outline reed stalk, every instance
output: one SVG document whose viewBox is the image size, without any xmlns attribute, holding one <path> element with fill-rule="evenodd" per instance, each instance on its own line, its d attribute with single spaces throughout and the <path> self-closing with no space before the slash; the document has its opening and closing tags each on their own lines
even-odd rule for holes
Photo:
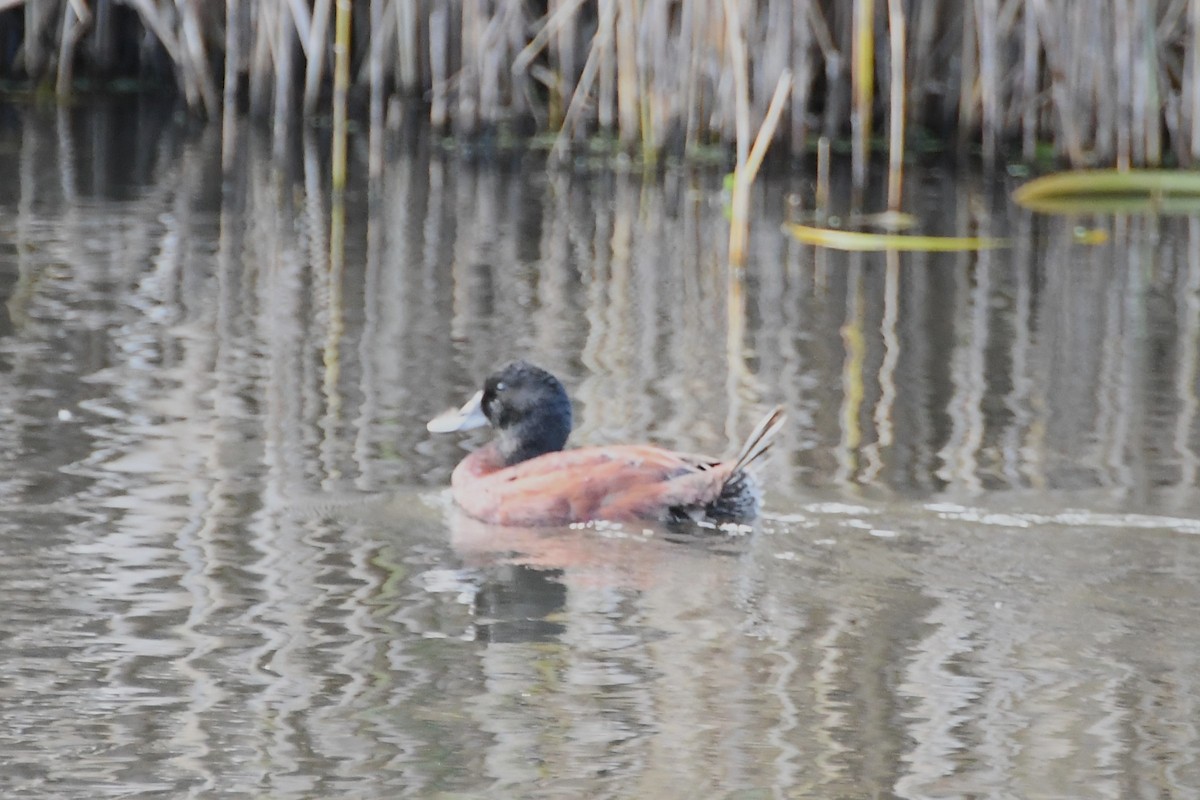
<svg viewBox="0 0 1200 800">
<path fill-rule="evenodd" d="M 854 100 L 851 115 L 852 141 L 852 183 L 858 191 L 865 187 L 874 95 L 874 0 L 854 0 L 853 9 L 852 68 L 852 81 Z"/>
<path fill-rule="evenodd" d="M 1117 143 L 1116 164 L 1118 169 L 1128 170 L 1133 162 L 1132 151 L 1132 121 L 1134 104 L 1132 97 L 1132 75 L 1130 47 L 1131 23 L 1129 7 L 1124 3 L 1115 3 L 1113 11 L 1114 38 L 1117 45 L 1114 55 L 1114 63 L 1116 75 L 1117 118 L 1116 123 Z"/>
<path fill-rule="evenodd" d="M 818 140 L 817 151 L 817 176 L 814 200 L 816 219 L 823 224 L 829 208 L 830 196 L 830 175 L 831 171 L 830 144 L 828 137 L 823 136 Z"/>
<path fill-rule="evenodd" d="M 1039 98 L 1037 93 L 1039 57 L 1037 28 L 1035 16 L 1026 5 L 1022 15 L 1022 25 L 1023 45 L 1022 49 L 1021 90 L 1024 95 L 1024 102 L 1021 108 L 1021 157 L 1027 161 L 1032 161 L 1036 152 L 1039 108 Z"/>
<path fill-rule="evenodd" d="M 745 265 L 747 247 L 749 239 L 750 207 L 750 191 L 773 137 L 791 89 L 792 77 L 790 71 L 784 70 L 779 79 L 766 114 L 752 145 L 748 148 L 743 148 L 740 141 L 738 146 L 739 158 L 734 177 L 731 204 L 731 214 L 729 252 L 729 264 L 736 269 Z M 748 103 L 739 108 L 739 131 L 749 131 L 748 118 L 749 112 Z M 734 0 L 726 0 L 731 5 Z"/>
<path fill-rule="evenodd" d="M 38 75 L 42 73 L 48 61 L 47 53 L 43 45 L 43 29 L 50 16 L 49 9 L 53 3 L 47 0 L 27 0 L 24 7 L 24 26 L 27 34 L 23 37 L 24 70 L 31 75 Z"/>
<path fill-rule="evenodd" d="M 936 117 L 927 117 L 930 123 L 948 126 L 956 110 L 951 107 L 948 96 L 942 104 L 937 103 L 932 91 L 938 79 L 938 73 L 944 71 L 942 79 L 948 87 L 954 78 L 952 71 L 945 70 L 937 55 L 940 47 L 952 46 L 942 24 L 953 12 L 944 8 L 942 2 L 928 2 L 912 5 L 908 24 L 911 31 L 908 47 L 909 66 L 907 70 L 908 90 L 907 105 L 912 118 L 917 118 L 918 110 L 929 108 L 936 111 Z M 966 36 L 965 26 L 960 36 Z"/>
<path fill-rule="evenodd" d="M 72 73 L 76 46 L 90 24 L 92 16 L 86 5 L 80 0 L 70 0 L 62 12 L 62 30 L 58 60 L 58 71 L 56 83 L 56 92 L 60 98 L 64 98 L 71 93 Z"/>
<path fill-rule="evenodd" d="M 899 211 L 902 195 L 905 118 L 905 66 L 906 20 L 901 0 L 888 0 L 888 17 L 890 41 L 890 81 L 889 136 L 888 211 Z"/>
<path fill-rule="evenodd" d="M 561 98 L 573 96 L 575 87 L 574 80 L 577 74 L 576 63 L 577 59 L 576 50 L 578 42 L 577 13 L 583 0 L 558 0 L 550 5 L 554 8 L 554 17 L 557 23 L 553 35 L 554 51 L 559 79 L 557 87 L 561 108 Z"/>
<path fill-rule="evenodd" d="M 569 148 L 568 141 L 576 121 L 582 110 L 609 45 L 607 38 L 602 34 L 607 30 L 610 34 L 614 29 L 614 20 L 617 10 L 615 0 L 601 3 L 602 16 L 599 25 L 600 34 L 594 39 L 581 75 L 564 116 L 563 123 L 551 152 L 553 158 L 560 161 L 565 157 Z"/>
<path fill-rule="evenodd" d="M 224 48 L 225 56 L 222 103 L 222 170 L 227 175 L 233 168 L 235 160 L 235 145 L 237 138 L 237 85 L 242 63 L 243 20 L 241 0 L 226 0 L 226 19 Z"/>
<path fill-rule="evenodd" d="M 513 60 L 511 68 L 514 73 L 524 72 L 545 49 L 553 43 L 556 48 L 564 48 L 564 39 L 570 38 L 570 31 L 575 30 L 572 24 L 574 16 L 586 0 L 561 0 L 551 5 L 551 11 L 542 25 L 538 27 L 532 39 L 521 49 Z M 560 53 L 556 59 L 560 61 L 564 58 Z M 567 90 L 565 93 L 568 97 L 572 92 Z"/>
<path fill-rule="evenodd" d="M 271 3 L 249 3 L 249 12 L 248 29 L 254 32 L 254 41 L 252 46 L 249 70 L 249 109 L 252 117 L 260 119 L 265 117 L 270 94 L 272 59 L 272 49 L 270 32 L 274 8 Z"/>
<path fill-rule="evenodd" d="M 1141 164 L 1152 167 L 1160 165 L 1162 160 L 1161 141 L 1162 101 L 1159 84 L 1159 67 L 1160 57 L 1152 10 L 1149 3 L 1136 4 L 1141 31 L 1137 74 L 1141 101 L 1137 104 L 1139 123 L 1137 128 L 1139 141 L 1144 142 L 1144 157 Z"/>
<path fill-rule="evenodd" d="M 371 180 L 378 180 L 383 174 L 384 94 L 384 64 L 383 43 L 387 40 L 384 35 L 385 25 L 385 0 L 370 0 L 370 12 L 372 39 L 369 53 L 368 78 L 370 89 L 369 123 L 368 174 Z"/>
<path fill-rule="evenodd" d="M 792 49 L 793 57 L 791 67 L 794 75 L 793 90 L 790 106 L 790 146 L 793 156 L 802 153 L 806 142 L 808 127 L 809 92 L 815 75 L 815 61 L 811 52 L 814 45 L 811 25 L 809 21 L 812 0 L 797 0 L 793 9 L 792 20 Z"/>
<path fill-rule="evenodd" d="M 478 130 L 479 110 L 478 91 L 481 78 L 481 73 L 478 55 L 481 49 L 482 22 L 481 18 L 482 12 L 478 0 L 464 0 L 461 7 L 461 25 L 459 37 L 460 59 L 460 67 L 456 81 L 458 98 L 455 126 L 460 134 L 474 135 Z"/>
<path fill-rule="evenodd" d="M 735 124 L 736 134 L 735 141 L 736 163 L 739 170 L 744 167 L 748 159 L 751 142 L 750 137 L 750 107 L 748 55 L 740 19 L 739 4 L 733 0 L 724 0 L 726 23 L 734 87 L 735 107 Z M 733 216 L 738 217 L 736 208 Z"/>
<path fill-rule="evenodd" d="M 975 17 L 978 21 L 977 32 L 981 116 L 982 153 L 985 165 L 989 168 L 995 163 L 1000 121 L 1000 100 L 1001 82 L 997 36 L 997 19 L 999 11 L 996 0 L 975 0 Z"/>
<path fill-rule="evenodd" d="M 616 71 L 618 132 L 622 144 L 629 150 L 639 138 L 640 112 L 636 33 L 636 0 L 616 0 L 618 11 L 616 18 Z"/>
<path fill-rule="evenodd" d="M 829 24 L 826 17 L 819 4 L 814 3 L 809 6 L 811 10 L 810 20 L 815 38 L 821 46 L 824 59 L 824 71 L 826 84 L 825 109 L 821 135 L 830 137 L 839 135 L 850 112 L 849 93 L 846 89 L 845 73 L 847 60 L 845 54 L 848 43 L 839 38 L 835 38 L 834 27 Z M 834 7 L 831 12 L 836 14 L 838 9 Z"/>
<path fill-rule="evenodd" d="M 702 32 L 704 4 L 692 3 L 682 6 L 680 19 L 681 33 L 680 38 L 685 47 L 688 56 L 683 95 L 686 116 L 684 126 L 684 153 L 694 153 L 698 148 L 700 143 L 701 111 L 704 107 L 701 86 L 700 65 L 699 57 Z"/>
<path fill-rule="evenodd" d="M 1086 164 L 1086 157 L 1075 121 L 1076 115 L 1071 95 L 1064 83 L 1066 73 L 1064 61 L 1054 43 L 1058 41 L 1058 31 L 1046 0 L 1027 0 L 1027 6 L 1037 18 L 1040 37 L 1039 44 L 1043 46 L 1049 74 L 1049 87 L 1061 133 L 1057 141 L 1064 150 L 1072 164 Z"/>
<path fill-rule="evenodd" d="M 306 60 L 303 105 L 305 114 L 311 116 L 316 110 L 323 82 L 325 62 L 325 45 L 331 8 L 331 0 L 315 0 L 307 39 L 301 38 L 301 42 L 306 42 L 305 47 Z"/>
<path fill-rule="evenodd" d="M 1120 123 L 1118 115 L 1123 113 L 1120 96 L 1113 90 L 1112 77 L 1106 63 L 1118 64 L 1120 56 L 1107 48 L 1110 52 L 1103 52 L 1097 47 L 1088 52 L 1075 55 L 1075 47 L 1070 47 L 1076 80 L 1084 81 L 1096 98 L 1091 112 L 1095 123 L 1085 126 L 1085 140 L 1091 155 L 1098 159 L 1110 160 L 1116 151 L 1117 127 Z M 1076 10 L 1070 26 L 1071 35 L 1102 42 L 1111 42 L 1119 50 L 1121 42 L 1110 26 L 1113 21 L 1096 14 L 1082 15 Z M 1086 138 L 1090 132 L 1090 143 Z"/>
<path fill-rule="evenodd" d="M 350 82 L 350 43 L 352 4 L 351 0 L 336 0 L 335 19 L 333 106 L 332 181 L 335 194 L 340 194 L 344 189 L 346 181 L 347 161 L 347 143 L 348 123 L 347 101 Z"/>
<path fill-rule="evenodd" d="M 617 0 L 599 0 L 598 6 L 599 20 L 591 51 L 578 83 L 583 82 L 585 76 L 589 76 L 589 67 L 591 76 L 598 76 L 598 86 L 596 116 L 598 125 L 601 130 L 610 133 L 616 129 L 616 86 L 615 22 L 617 9 Z M 564 116 L 563 130 L 567 130 L 569 110 Z M 575 97 L 580 92 L 578 84 L 570 102 L 575 103 Z"/>
<path fill-rule="evenodd" d="M 973 2 L 966 2 L 963 7 L 964 21 L 964 34 L 960 44 L 960 61 L 961 71 L 959 71 L 956 102 L 958 110 L 957 128 L 959 144 L 965 143 L 966 139 L 978 126 L 977 104 L 975 100 L 976 90 L 979 78 L 978 69 L 977 31 L 975 25 L 975 6 Z"/>
<path fill-rule="evenodd" d="M 286 146 L 292 107 L 292 75 L 293 55 L 296 41 L 295 34 L 294 17 L 290 8 L 285 4 L 280 4 L 275 19 L 276 28 L 273 40 L 275 68 L 273 130 L 274 136 L 274 152 L 277 157 L 282 157 L 286 151 Z"/>
<path fill-rule="evenodd" d="M 217 116 L 219 107 L 215 83 L 211 72 L 205 39 L 198 16 L 197 5 L 187 0 L 176 0 L 177 19 L 180 30 L 180 55 L 204 113 L 211 118 Z"/>
<path fill-rule="evenodd" d="M 1188 26 L 1190 30 L 1190 46 L 1187 57 L 1191 67 L 1186 74 L 1188 83 L 1185 83 L 1183 95 L 1188 102 L 1190 121 L 1189 149 L 1187 150 L 1188 160 L 1193 164 L 1200 160 L 1200 0 L 1190 0 L 1188 7 Z"/>
<path fill-rule="evenodd" d="M 395 10 L 395 20 L 398 36 L 398 47 L 396 52 L 395 79 L 402 94 L 409 96 L 415 96 L 419 90 L 421 76 L 420 63 L 420 39 L 421 25 L 418 15 L 418 0 L 401 0 L 390 4 Z"/>
<path fill-rule="evenodd" d="M 431 94 L 430 121 L 435 130 L 441 131 L 446 128 L 449 118 L 449 97 L 450 63 L 449 45 L 450 33 L 450 11 L 447 3 L 434 3 L 428 21 L 429 41 L 430 87 Z"/>
</svg>

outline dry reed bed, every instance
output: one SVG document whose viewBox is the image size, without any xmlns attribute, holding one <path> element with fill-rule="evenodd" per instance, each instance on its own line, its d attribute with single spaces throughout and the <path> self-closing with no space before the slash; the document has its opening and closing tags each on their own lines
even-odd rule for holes
<svg viewBox="0 0 1200 800">
<path fill-rule="evenodd" d="M 435 127 L 467 136 L 497 128 L 559 132 L 562 149 L 599 132 L 617 137 L 626 149 L 651 156 L 737 141 L 739 70 L 746 70 L 751 126 L 762 122 L 782 75 L 793 75 L 786 113 L 773 138 L 799 154 L 820 134 L 837 139 L 850 133 L 861 166 L 875 129 L 885 130 L 895 159 L 915 127 L 976 142 L 987 159 L 1012 150 L 1031 160 L 1043 141 L 1070 164 L 1157 165 L 1165 160 L 1190 165 L 1200 156 L 1200 0 L 1059 0 L 884 1 L 784 0 L 545 0 L 363 0 L 230 0 L 208 3 L 162 0 L 0 0 L 0 41 L 16 43 L 0 54 L 0 75 L 54 81 L 59 95 L 68 93 L 77 72 L 102 76 L 134 61 L 142 72 L 169 69 L 191 109 L 214 117 L 242 103 L 283 128 L 294 124 L 297 101 L 307 115 L 320 114 L 333 82 L 336 5 L 352 12 L 350 56 L 352 91 L 367 98 L 373 125 L 384 124 L 391 98 L 421 98 Z M 146 41 L 155 39 L 167 59 L 154 57 Z"/>
</svg>

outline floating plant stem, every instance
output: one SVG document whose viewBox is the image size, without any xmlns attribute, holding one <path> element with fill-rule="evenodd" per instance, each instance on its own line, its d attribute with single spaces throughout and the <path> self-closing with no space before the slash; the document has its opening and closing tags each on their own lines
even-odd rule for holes
<svg viewBox="0 0 1200 800">
<path fill-rule="evenodd" d="M 901 251 L 956 252 L 1000 248 L 1008 246 L 1007 239 L 976 237 L 948 237 L 869 233 L 826 228 L 820 228 L 793 223 L 783 225 L 785 231 L 802 243 L 824 248 L 857 252 Z"/>
<path fill-rule="evenodd" d="M 1111 200 L 1120 196 L 1126 199 L 1147 198 L 1200 198 L 1200 172 L 1176 170 L 1114 170 L 1086 170 L 1057 173 L 1038 178 L 1024 184 L 1014 191 L 1012 197 L 1019 206 L 1032 207 L 1049 202 L 1061 203 L 1069 201 L 1081 202 Z"/>
</svg>

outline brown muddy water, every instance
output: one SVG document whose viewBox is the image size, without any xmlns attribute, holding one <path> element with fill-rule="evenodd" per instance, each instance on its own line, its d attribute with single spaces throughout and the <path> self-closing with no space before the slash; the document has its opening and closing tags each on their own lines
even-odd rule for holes
<svg viewBox="0 0 1200 800">
<path fill-rule="evenodd" d="M 846 254 L 803 247 L 779 233 L 790 193 L 812 193 L 809 175 L 771 176 L 757 189 L 750 266 L 740 288 L 727 275 L 720 175 L 547 172 L 536 155 L 477 158 L 419 144 L 390 153 L 378 185 L 365 182 L 365 141 L 354 141 L 352 188 L 341 211 L 328 195 L 328 158 L 315 133 L 275 160 L 269 140 L 241 131 L 235 168 L 223 182 L 218 131 L 186 129 L 145 109 L 0 109 L 0 790 L 9 797 L 525 798 L 1194 797 L 1200 795 L 1200 217 L 1033 217 L 1008 203 L 1009 181 L 913 169 L 908 190 L 927 231 L 1011 236 L 1013 248 L 980 254 Z M 521 355 L 559 372 L 576 399 L 576 443 L 648 440 L 692 451 L 726 452 L 770 404 L 785 403 L 791 422 L 765 472 L 768 514 L 752 531 L 712 532 L 604 525 L 560 530 L 491 530 L 455 514 L 443 491 L 454 463 L 482 438 L 428 435 L 423 421 L 469 394 L 491 367 Z M 1078 228 L 1105 230 L 1106 244 L 1079 244 Z"/>
</svg>

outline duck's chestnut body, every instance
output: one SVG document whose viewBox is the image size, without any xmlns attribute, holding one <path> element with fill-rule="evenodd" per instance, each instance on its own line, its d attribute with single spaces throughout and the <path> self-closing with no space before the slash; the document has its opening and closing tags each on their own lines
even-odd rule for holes
<svg viewBox="0 0 1200 800">
<path fill-rule="evenodd" d="M 489 422 L 497 431 L 497 439 L 465 458 L 454 470 L 451 482 L 454 499 L 470 516 L 492 524 L 532 526 L 559 525 L 597 520 L 621 521 L 698 519 L 745 521 L 756 516 L 760 499 L 756 482 L 746 468 L 766 452 L 783 422 L 783 411 L 777 408 L 759 424 L 736 458 L 725 461 L 680 453 L 649 445 L 602 446 L 563 450 L 571 424 L 570 403 L 560 382 L 549 373 L 525 362 L 512 362 L 487 379 L 484 388 L 460 410 L 442 415 L 428 424 L 432 432 L 463 430 Z"/>
</svg>

